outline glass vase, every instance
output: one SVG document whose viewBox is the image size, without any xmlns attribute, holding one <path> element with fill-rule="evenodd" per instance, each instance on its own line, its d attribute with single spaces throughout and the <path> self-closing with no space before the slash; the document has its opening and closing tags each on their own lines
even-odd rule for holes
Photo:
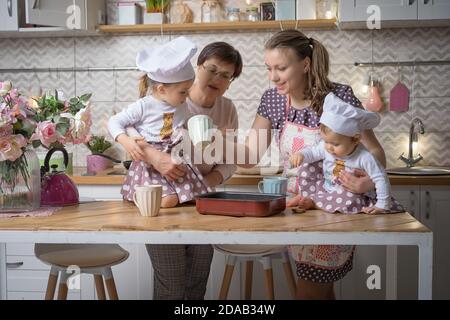
<svg viewBox="0 0 450 320">
<path fill-rule="evenodd" d="M 23 155 L 14 161 L 0 161 L 0 213 L 17 212 L 27 212 L 36 210 L 40 207 L 41 187 L 39 159 L 33 149 L 27 148 Z"/>
</svg>

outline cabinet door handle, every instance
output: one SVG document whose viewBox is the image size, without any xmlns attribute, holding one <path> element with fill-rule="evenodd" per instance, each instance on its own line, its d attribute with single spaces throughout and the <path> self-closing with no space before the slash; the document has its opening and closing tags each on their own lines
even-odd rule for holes
<svg viewBox="0 0 450 320">
<path fill-rule="evenodd" d="M 430 1 L 431 0 L 424 0 L 424 5 L 428 5 Z"/>
<path fill-rule="evenodd" d="M 428 191 L 426 191 L 426 205 L 425 203 L 426 207 L 426 219 L 430 219 L 431 214 L 430 205 L 430 192 Z"/>
<path fill-rule="evenodd" d="M 33 9 L 38 9 L 40 4 L 40 0 L 34 0 L 34 2 L 32 8 Z"/>
<path fill-rule="evenodd" d="M 12 17 L 12 0 L 8 0 L 7 3 L 7 9 L 9 17 Z"/>
<path fill-rule="evenodd" d="M 409 6 L 410 6 L 414 5 L 415 1 L 416 0 L 409 0 L 409 4 L 408 2 Z"/>
<path fill-rule="evenodd" d="M 21 267 L 24 263 L 25 262 L 15 262 L 11 263 L 6 263 L 6 267 L 9 269 L 17 268 Z"/>
<path fill-rule="evenodd" d="M 413 215 L 411 216 L 415 216 L 415 214 L 413 209 L 415 206 L 415 193 L 412 189 L 410 192 L 410 207 L 409 212 Z"/>
</svg>

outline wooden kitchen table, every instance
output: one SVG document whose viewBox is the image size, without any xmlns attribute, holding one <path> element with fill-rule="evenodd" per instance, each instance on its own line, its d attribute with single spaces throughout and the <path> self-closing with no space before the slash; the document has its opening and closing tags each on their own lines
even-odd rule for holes
<svg viewBox="0 0 450 320">
<path fill-rule="evenodd" d="M 137 208 L 132 204 L 120 201 L 109 201 L 105 202 L 95 202 L 66 207 L 49 217 L 0 218 L 0 243 L 112 243 L 195 244 L 263 244 L 274 245 L 303 244 L 343 244 L 366 245 L 387 245 L 386 298 L 396 299 L 396 245 L 417 245 L 419 250 L 419 299 L 432 299 L 432 291 L 433 232 L 407 213 L 384 215 L 367 215 L 363 214 L 353 215 L 331 214 L 318 210 L 309 211 L 302 214 L 295 214 L 289 208 L 283 213 L 274 216 L 261 218 L 245 218 L 198 214 L 193 206 L 186 206 L 168 209 L 162 209 L 157 217 L 141 217 Z"/>
</svg>

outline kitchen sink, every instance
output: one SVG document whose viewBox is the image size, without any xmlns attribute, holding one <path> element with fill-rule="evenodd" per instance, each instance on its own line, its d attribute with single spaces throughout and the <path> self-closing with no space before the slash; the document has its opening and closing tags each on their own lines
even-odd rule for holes
<svg viewBox="0 0 450 320">
<path fill-rule="evenodd" d="M 387 169 L 386 172 L 391 175 L 400 175 L 421 176 L 445 176 L 449 175 L 450 177 L 450 167 L 442 167 L 422 166 L 418 166 L 416 167 L 403 167 Z"/>
</svg>

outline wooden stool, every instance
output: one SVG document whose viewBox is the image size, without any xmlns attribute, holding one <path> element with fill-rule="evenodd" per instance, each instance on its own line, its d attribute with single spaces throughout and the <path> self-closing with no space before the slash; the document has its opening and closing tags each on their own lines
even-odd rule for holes
<svg viewBox="0 0 450 320">
<path fill-rule="evenodd" d="M 227 255 L 227 263 L 223 279 L 219 296 L 219 299 L 223 300 L 227 298 L 236 260 L 246 260 L 245 287 L 245 299 L 247 300 L 251 299 L 252 289 L 253 263 L 255 259 L 262 263 L 264 269 L 267 299 L 274 300 L 274 292 L 272 266 L 272 259 L 281 257 L 287 281 L 292 297 L 295 298 L 296 294 L 296 284 L 289 260 L 289 256 L 285 246 L 276 246 L 240 245 L 215 245 L 214 249 Z"/>
<path fill-rule="evenodd" d="M 65 272 L 69 266 L 74 266 L 80 269 L 80 273 L 84 273 L 93 274 L 94 276 L 98 299 L 105 300 L 106 296 L 103 281 L 104 278 L 110 300 L 118 300 L 117 292 L 112 272 L 111 267 L 124 261 L 128 258 L 129 253 L 118 245 L 114 244 L 35 244 L 35 254 L 37 258 L 51 267 L 45 298 L 53 301 L 59 273 L 61 274 L 57 299 L 62 300 L 67 299 L 68 288 L 67 281 L 71 274 Z"/>
</svg>

